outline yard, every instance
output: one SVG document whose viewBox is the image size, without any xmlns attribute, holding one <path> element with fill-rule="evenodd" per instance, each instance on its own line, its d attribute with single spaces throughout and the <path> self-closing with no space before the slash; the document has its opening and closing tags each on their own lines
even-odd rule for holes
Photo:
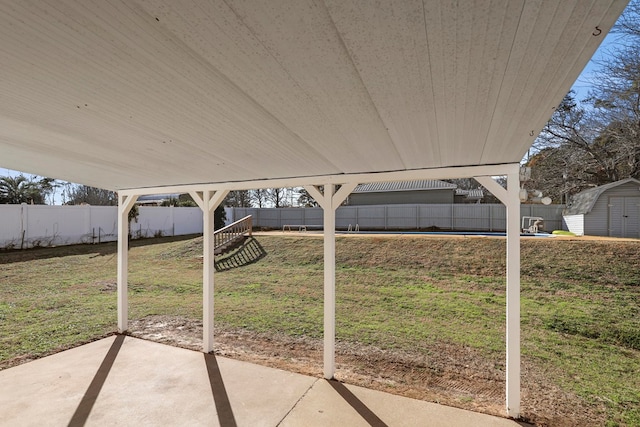
<svg viewBox="0 0 640 427">
<path fill-rule="evenodd" d="M 505 239 L 404 236 L 355 236 L 337 238 L 337 378 L 348 382 L 395 393 L 494 414 L 504 414 Z M 640 425 L 640 242 L 620 242 L 541 239 L 522 241 L 522 408 L 524 418 L 539 425 Z M 216 287 L 216 351 L 227 356 L 320 376 L 322 367 L 322 238 L 293 234 L 289 236 L 263 235 L 251 239 L 243 249 L 217 260 Z M 0 253 L 0 369 L 114 333 L 116 325 L 116 244 L 103 244 Z M 201 343 L 202 238 L 135 240 L 130 250 L 129 282 L 131 334 L 196 349 Z"/>
</svg>

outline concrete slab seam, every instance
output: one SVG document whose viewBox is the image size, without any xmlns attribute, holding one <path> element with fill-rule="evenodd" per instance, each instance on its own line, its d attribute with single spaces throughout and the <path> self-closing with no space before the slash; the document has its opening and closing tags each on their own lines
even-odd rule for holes
<svg viewBox="0 0 640 427">
<path fill-rule="evenodd" d="M 319 380 L 320 379 L 316 379 L 305 391 L 300 397 L 276 425 L 276 427 L 279 427 L 282 423 L 304 398 L 315 385 Z"/>
</svg>

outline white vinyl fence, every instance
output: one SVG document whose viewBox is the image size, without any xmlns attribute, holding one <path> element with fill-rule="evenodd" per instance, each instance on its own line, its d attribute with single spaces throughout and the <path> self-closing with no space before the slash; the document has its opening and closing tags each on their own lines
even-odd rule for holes
<svg viewBox="0 0 640 427">
<path fill-rule="evenodd" d="M 99 243 L 117 240 L 117 206 L 56 206 L 23 204 L 21 205 L 0 205 L 0 249 L 24 249 L 33 247 Z M 196 207 L 146 207 L 140 206 L 138 220 L 130 224 L 132 238 L 168 236 L 202 233 L 203 222 L 201 210 Z"/>
<path fill-rule="evenodd" d="M 362 230 L 436 230 L 483 231 L 504 231 L 506 227 L 506 208 L 501 204 L 403 204 L 394 205 L 341 206 L 336 213 L 336 228 L 345 230 L 358 228 Z M 288 225 L 322 226 L 323 222 L 322 208 L 228 208 L 227 218 L 233 221 L 252 214 L 254 227 L 280 229 Z M 521 209 L 521 216 L 534 216 L 544 218 L 545 231 L 563 229 L 562 212 L 564 205 L 546 205 L 522 204 Z"/>
<path fill-rule="evenodd" d="M 23 249 L 36 247 L 99 243 L 117 240 L 117 207 L 91 206 L 0 205 L 0 249 Z M 336 228 L 346 230 L 357 226 L 362 230 L 428 230 L 433 229 L 471 231 L 505 231 L 505 207 L 499 204 L 428 204 L 417 205 L 344 206 L 338 209 L 336 215 Z M 202 214 L 199 208 L 177 207 L 148 207 L 140 206 L 138 221 L 130 224 L 132 238 L 142 238 L 194 234 L 202 233 Z M 249 215 L 253 215 L 253 225 L 258 228 L 281 229 L 285 225 L 323 226 L 323 214 L 321 208 L 225 208 L 227 213 L 227 224 Z M 545 218 L 545 230 L 563 229 L 562 214 L 563 205 L 521 205 L 521 216 L 537 216 Z"/>
</svg>

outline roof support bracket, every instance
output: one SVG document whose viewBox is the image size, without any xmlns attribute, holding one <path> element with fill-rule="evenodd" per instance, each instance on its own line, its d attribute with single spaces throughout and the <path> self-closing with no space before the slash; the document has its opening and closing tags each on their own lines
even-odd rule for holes
<svg viewBox="0 0 640 427">
<path fill-rule="evenodd" d="M 202 191 L 190 191 L 189 193 L 201 209 L 203 213 L 203 352 L 208 353 L 213 351 L 214 335 L 214 273 L 215 269 L 214 262 L 214 214 L 215 210 L 225 198 L 229 191 L 225 190 L 212 191 L 210 190 Z"/>
<path fill-rule="evenodd" d="M 336 210 L 357 185 L 357 183 L 345 183 L 336 191 L 336 184 L 325 184 L 321 190 L 318 186 L 304 186 L 307 191 L 323 209 L 324 259 L 324 373 L 324 378 L 333 379 L 335 372 L 335 214 Z"/>
</svg>

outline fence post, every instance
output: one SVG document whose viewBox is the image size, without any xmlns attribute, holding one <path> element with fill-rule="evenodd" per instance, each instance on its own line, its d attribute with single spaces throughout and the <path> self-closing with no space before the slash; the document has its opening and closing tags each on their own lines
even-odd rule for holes
<svg viewBox="0 0 640 427">
<path fill-rule="evenodd" d="M 24 249 L 25 240 L 28 240 L 28 206 L 26 203 L 22 203 L 21 206 L 21 244 L 20 249 Z"/>
<path fill-rule="evenodd" d="M 455 216 L 454 210 L 454 206 L 452 203 L 450 206 L 450 214 L 451 212 L 450 219 L 450 229 L 453 230 L 454 230 L 455 221 L 454 214 Z"/>
<path fill-rule="evenodd" d="M 493 230 L 493 217 L 492 212 L 493 214 L 493 208 L 491 204 L 488 205 L 489 209 L 489 231 L 492 232 Z"/>
<path fill-rule="evenodd" d="M 387 230 L 388 228 L 388 207 L 386 204 L 384 207 L 384 229 Z"/>
<path fill-rule="evenodd" d="M 90 243 L 94 244 L 95 242 L 95 228 L 92 223 L 92 206 L 85 206 L 84 209 L 84 225 L 85 229 L 81 233 L 83 236 L 91 231 L 92 238 L 92 242 Z"/>
<path fill-rule="evenodd" d="M 174 207 L 172 204 L 170 207 L 169 205 L 170 211 L 170 220 L 172 227 L 172 236 L 175 236 L 175 226 L 174 211 Z"/>
</svg>

